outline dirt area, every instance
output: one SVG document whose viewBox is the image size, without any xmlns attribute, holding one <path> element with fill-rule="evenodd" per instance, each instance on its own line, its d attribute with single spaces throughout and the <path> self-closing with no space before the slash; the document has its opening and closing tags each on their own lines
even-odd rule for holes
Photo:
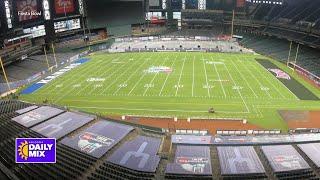
<svg viewBox="0 0 320 180">
<path fill-rule="evenodd" d="M 211 134 L 215 135 L 217 130 L 263 130 L 263 129 L 255 125 L 248 123 L 244 124 L 242 120 L 236 120 L 226 119 L 228 120 L 220 119 L 191 119 L 189 123 L 186 119 L 179 119 L 175 122 L 173 118 L 165 118 L 143 117 L 126 117 L 126 120 L 121 120 L 121 118 L 119 117 L 111 117 L 112 119 L 116 119 L 122 121 L 154 127 L 161 128 L 169 129 L 172 132 L 176 132 L 174 131 L 178 129 L 181 130 L 206 130 Z"/>
<path fill-rule="evenodd" d="M 279 113 L 283 119 L 288 125 L 289 129 L 306 128 L 320 128 L 320 111 L 290 111 L 281 110 Z"/>
</svg>

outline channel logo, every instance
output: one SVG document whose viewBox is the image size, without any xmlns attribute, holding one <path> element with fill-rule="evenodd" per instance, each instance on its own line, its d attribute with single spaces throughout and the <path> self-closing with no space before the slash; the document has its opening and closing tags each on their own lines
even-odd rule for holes
<svg viewBox="0 0 320 180">
<path fill-rule="evenodd" d="M 56 163 L 56 139 L 54 138 L 16 138 L 15 145 L 15 155 L 16 163 Z"/>
</svg>

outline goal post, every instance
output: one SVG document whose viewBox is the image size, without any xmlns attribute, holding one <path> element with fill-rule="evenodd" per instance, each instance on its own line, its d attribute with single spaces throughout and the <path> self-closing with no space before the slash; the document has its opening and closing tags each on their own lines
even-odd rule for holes
<svg viewBox="0 0 320 180">
<path fill-rule="evenodd" d="M 8 80 L 5 69 L 4 68 L 3 62 L 1 56 L 0 58 L 0 64 L 4 75 L 7 86 L 8 86 L 8 90 L 11 91 L 11 88 L 9 83 Z"/>
<path fill-rule="evenodd" d="M 289 66 L 291 53 L 292 47 L 292 40 L 290 43 L 288 56 L 287 61 L 287 66 Z"/>
</svg>

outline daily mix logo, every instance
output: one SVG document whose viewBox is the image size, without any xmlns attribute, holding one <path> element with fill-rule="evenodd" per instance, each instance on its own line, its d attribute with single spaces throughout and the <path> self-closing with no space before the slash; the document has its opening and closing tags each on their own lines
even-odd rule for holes
<svg viewBox="0 0 320 180">
<path fill-rule="evenodd" d="M 16 145 L 15 149 L 16 157 L 16 163 L 55 163 L 56 161 L 56 139 L 54 138 L 16 138 Z"/>
</svg>

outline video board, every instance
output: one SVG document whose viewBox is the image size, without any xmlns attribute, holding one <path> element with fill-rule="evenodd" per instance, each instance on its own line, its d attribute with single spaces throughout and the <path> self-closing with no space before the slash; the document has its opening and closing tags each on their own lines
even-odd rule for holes
<svg viewBox="0 0 320 180">
<path fill-rule="evenodd" d="M 39 0 L 17 0 L 12 2 L 13 10 L 13 15 L 15 24 L 20 25 L 21 25 L 38 21 L 42 19 L 43 18 L 43 14 L 41 6 L 42 6 L 41 1 Z"/>
<path fill-rule="evenodd" d="M 33 38 L 44 36 L 46 35 L 45 28 L 45 26 L 43 25 L 38 25 L 40 26 L 35 26 L 28 28 L 23 29 L 23 32 L 26 34 L 30 34 L 32 35 L 32 39 Z"/>
<path fill-rule="evenodd" d="M 78 7 L 78 1 L 76 0 L 54 0 L 52 6 L 54 10 L 53 9 L 53 14 L 57 17 L 61 17 L 70 15 L 74 15 L 79 14 Z"/>
<path fill-rule="evenodd" d="M 81 28 L 80 19 L 78 18 L 76 19 L 72 19 L 63 21 L 55 22 L 54 23 L 54 28 L 56 33 L 60 32 L 64 32 L 65 31 L 79 29 Z"/>
</svg>

